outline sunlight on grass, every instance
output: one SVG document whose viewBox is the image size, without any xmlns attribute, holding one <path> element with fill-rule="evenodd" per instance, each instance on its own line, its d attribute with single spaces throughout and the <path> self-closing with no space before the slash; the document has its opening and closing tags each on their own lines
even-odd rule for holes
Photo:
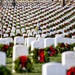
<svg viewBox="0 0 75 75">
<path fill-rule="evenodd" d="M 14 73 L 11 75 L 42 75 L 42 65 L 45 63 L 33 63 L 33 65 L 34 69 L 32 73 Z M 61 62 L 61 54 L 58 54 L 58 55 L 50 57 L 50 61 L 53 62 Z M 7 65 L 6 67 L 10 70 L 12 71 L 12 58 L 8 58 L 6 59 Z"/>
<path fill-rule="evenodd" d="M 42 75 L 42 65 L 45 63 L 33 63 L 33 65 L 34 69 L 32 73 L 14 73 L 11 75 Z M 58 54 L 58 55 L 50 57 L 50 61 L 53 62 L 61 62 L 61 54 Z M 8 58 L 6 59 L 7 63 L 7 66 L 6 67 L 10 70 L 12 71 L 12 58 Z"/>
</svg>

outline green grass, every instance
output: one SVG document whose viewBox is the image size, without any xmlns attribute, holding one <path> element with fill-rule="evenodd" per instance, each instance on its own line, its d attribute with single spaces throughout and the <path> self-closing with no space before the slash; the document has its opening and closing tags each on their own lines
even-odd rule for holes
<svg viewBox="0 0 75 75">
<path fill-rule="evenodd" d="M 61 62 L 61 54 L 58 54 L 58 55 L 50 57 L 50 61 L 53 62 Z"/>
<path fill-rule="evenodd" d="M 42 65 L 45 63 L 33 63 L 33 66 L 34 68 L 32 73 L 14 73 L 11 75 L 42 75 Z M 58 54 L 58 55 L 50 57 L 50 62 L 61 62 L 61 54 Z M 8 69 L 12 71 L 12 58 L 7 58 L 6 61 L 7 65 L 6 66 Z"/>
</svg>

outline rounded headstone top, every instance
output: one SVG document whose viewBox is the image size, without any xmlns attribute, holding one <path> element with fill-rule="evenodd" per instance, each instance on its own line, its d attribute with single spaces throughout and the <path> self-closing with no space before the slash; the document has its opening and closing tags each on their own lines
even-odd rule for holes
<svg viewBox="0 0 75 75">
<path fill-rule="evenodd" d="M 64 37 L 64 35 L 62 34 L 56 34 L 55 36 L 56 38 L 60 37 Z"/>
<path fill-rule="evenodd" d="M 67 51 L 65 52 L 61 53 L 63 54 L 70 54 L 75 52 L 73 51 Z"/>
<path fill-rule="evenodd" d="M 61 63 L 55 62 L 48 62 L 50 63 L 43 64 L 43 66 L 47 66 L 54 65 L 61 65 Z"/>
</svg>

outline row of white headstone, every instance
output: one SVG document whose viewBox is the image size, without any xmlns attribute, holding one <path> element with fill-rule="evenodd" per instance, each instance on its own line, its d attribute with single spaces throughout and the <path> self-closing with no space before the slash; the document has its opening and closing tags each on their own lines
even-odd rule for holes
<svg viewBox="0 0 75 75">
<path fill-rule="evenodd" d="M 75 43 L 75 39 L 71 38 L 64 38 L 64 35 L 58 35 L 54 38 L 38 38 L 38 40 L 31 41 L 29 45 L 28 44 L 28 48 L 31 44 L 31 50 L 34 50 L 34 48 L 40 48 L 38 49 L 43 48 L 45 48 L 50 46 L 53 45 L 56 47 L 58 43 L 62 43 L 67 44 L 65 43 L 70 44 L 71 44 Z M 30 38 L 30 40 L 31 40 L 31 39 Z"/>
<path fill-rule="evenodd" d="M 38 49 L 43 48 L 45 48 L 52 45 L 57 46 L 58 43 L 62 43 L 67 44 L 65 43 L 70 44 L 75 43 L 75 39 L 73 38 L 64 38 L 64 35 L 56 35 L 56 37 L 54 38 L 40 38 L 42 37 L 38 38 L 38 39 L 33 37 L 29 37 L 24 39 L 24 37 L 20 36 L 15 37 L 14 40 L 11 38 L 0 38 L 0 44 L 9 44 L 10 42 L 14 42 L 14 45 L 18 45 L 16 44 L 22 45 L 26 45 L 27 47 L 31 46 L 31 50 L 34 50 L 34 48 L 40 48 Z"/>
<path fill-rule="evenodd" d="M 47 63 L 42 66 L 42 75 L 67 75 L 67 69 L 68 71 L 71 67 L 75 67 L 75 52 L 73 51 L 68 51 L 63 53 L 62 54 L 62 63 L 55 62 L 51 62 Z"/>
<path fill-rule="evenodd" d="M 54 12 L 46 16 L 46 17 L 49 17 L 50 15 L 53 16 L 55 13 L 60 12 L 58 15 L 58 16 L 57 15 L 51 18 L 50 18 L 50 20 L 53 20 L 55 17 L 58 17 L 61 16 L 61 14 L 63 15 L 64 14 L 64 12 L 69 12 L 69 10 L 71 10 L 73 7 L 66 9 L 66 11 L 64 10 L 62 13 L 59 11 L 64 9 L 69 6 L 68 5 L 63 8 L 61 8 L 61 6 L 59 5 L 59 3 L 56 3 L 54 2 L 56 4 L 53 4 L 51 3 L 50 6 L 45 8 L 45 9 L 38 8 L 38 11 L 36 13 L 41 12 L 41 11 L 45 13 L 41 13 L 41 15 L 43 15 L 44 17 L 45 18 L 44 14 L 51 12 L 51 10 L 57 11 L 53 9 L 57 9 L 60 8 L 57 12 Z M 20 26 L 16 26 L 16 27 L 14 27 L 14 24 L 11 25 L 6 23 L 5 24 L 8 25 L 9 28 L 7 29 L 7 31 L 5 29 L 3 29 L 4 32 L 6 32 L 4 35 L 4 37 L 9 37 L 9 35 L 7 34 L 7 32 L 10 32 L 10 29 L 12 33 L 10 34 L 12 36 L 12 35 L 15 36 L 17 33 L 21 33 L 21 31 L 23 32 L 25 32 L 25 29 L 24 28 L 22 30 L 17 28 L 21 28 Z M 30 22 L 32 22 L 33 19 L 33 23 L 36 22 L 34 21 L 34 18 L 38 18 L 38 16 L 35 16 L 35 14 L 33 14 L 31 15 L 32 16 L 32 19 L 29 17 L 30 15 L 28 16 L 28 15 L 26 15 L 26 14 L 29 14 L 29 12 L 33 12 L 36 11 L 37 9 L 34 10 L 32 9 L 31 11 L 25 13 L 25 16 L 28 16 L 29 18 L 28 18 L 28 21 L 30 21 L 30 22 L 27 22 L 27 25 L 29 23 L 29 25 L 32 24 L 31 26 L 30 26 L 29 27 L 27 26 L 27 28 L 30 28 L 32 26 L 33 29 L 34 29 L 34 25 L 31 23 Z M 7 10 L 5 9 L 5 10 L 3 9 L 4 10 L 3 13 L 6 17 L 4 17 L 7 21 L 4 21 L 4 22 L 8 22 L 9 20 L 8 20 L 9 18 L 11 18 L 11 21 L 10 22 L 12 23 L 12 19 L 11 16 L 14 16 L 9 14 L 11 14 L 10 12 L 12 12 L 13 15 L 13 11 L 10 11 L 10 9 L 8 7 Z M 50 24 L 53 24 L 61 21 L 60 20 L 62 20 L 63 19 L 63 17 L 62 18 L 59 18 L 59 20 L 57 20 L 56 21 L 49 24 L 50 27 Z M 58 33 L 60 30 L 57 30 L 57 31 L 52 31 L 52 32 L 50 32 L 50 34 L 55 34 L 55 33 Z M 20 12 L 24 14 L 25 11 L 24 10 L 23 11 L 19 11 L 19 9 L 16 9 L 15 12 L 17 12 L 18 15 L 18 13 L 17 10 Z M 73 13 L 73 11 L 70 12 L 70 14 L 68 13 L 68 14 L 67 13 L 65 17 L 70 16 L 72 12 Z M 40 22 L 40 25 L 44 23 L 47 23 L 47 21 L 44 20 L 43 22 Z M 25 20 L 23 19 L 24 16 L 23 15 L 19 15 L 23 17 L 20 17 L 21 18 L 21 20 Z M 49 11 L 46 12 L 44 12 L 44 10 L 50 9 Z M 57 27 L 55 26 L 50 29 L 56 29 Z M 14 17 L 16 19 L 18 16 L 16 16 L 16 13 L 14 13 L 15 15 Z M 7 12 L 7 14 L 5 15 L 5 12 L 8 10 L 8 11 L 10 11 L 10 12 Z M 65 21 L 63 22 L 63 24 L 68 23 Z M 42 29 L 44 32 L 47 32 L 47 30 L 46 31 L 44 29 Z M 7 28 L 7 26 L 3 26 L 3 28 Z M 40 17 L 40 21 L 41 21 L 42 18 Z M 42 26 L 41 27 L 43 28 L 44 27 L 44 25 Z M 66 21 L 70 21 L 71 19 Z M 7 14 L 10 16 L 7 16 Z M 6 19 L 6 17 L 8 18 L 8 19 Z M 21 21 L 23 23 L 24 21 Z M 59 27 L 59 24 L 58 24 L 58 27 Z M 47 25 L 45 25 L 45 28 Z M 61 29 L 61 32 L 62 32 L 62 29 Z M 16 31 L 16 34 L 14 33 Z M 35 17 L 33 18 L 34 15 Z M 13 21 L 15 21 L 14 19 Z M 11 29 L 11 27 L 13 28 Z M 29 29 L 27 31 L 29 31 Z M 49 31 L 51 30 L 49 29 Z M 68 32 L 70 32 L 69 30 Z M 10 8 L 13 9 L 10 7 Z M 65 26 L 68 27 L 68 26 Z M 46 5 L 48 5 L 46 4 Z M 53 8 L 53 7 L 55 7 Z M 22 9 L 20 8 L 22 10 Z M 61 25 L 62 26 L 62 24 Z M 13 27 L 12 26 L 13 25 Z M 67 30 L 67 28 L 66 29 Z M 71 31 L 73 31 L 71 30 Z M 27 33 L 29 33 L 27 32 Z M 66 32 L 68 34 L 68 33 Z M 31 34 L 31 35 L 33 35 Z M 51 9 L 50 8 L 51 8 Z M 23 11 L 24 11 L 24 12 Z M 39 16 L 40 16 L 40 15 Z M 16 16 L 16 17 L 15 16 Z M 18 20 L 18 19 L 17 19 Z M 37 21 L 37 20 L 36 20 Z M 25 23 L 26 24 L 26 23 Z M 16 25 L 16 24 L 15 24 Z M 33 25 L 33 26 L 32 25 Z M 70 25 L 69 25 L 70 26 Z M 14 28 L 13 27 L 14 27 Z M 26 27 L 25 27 L 26 28 Z M 30 31 L 31 32 L 31 31 Z M 35 31 L 34 31 L 35 32 Z M 45 35 L 46 35 L 46 34 Z"/>
<path fill-rule="evenodd" d="M 14 62 L 16 59 L 17 58 L 20 56 L 24 56 L 22 55 L 28 56 L 28 48 L 26 46 L 22 45 L 14 45 L 13 48 L 13 54 L 12 61 L 13 59 L 12 67 L 12 69 L 13 67 L 12 72 L 15 72 L 14 67 L 15 63 L 14 65 Z M 0 65 L 2 65 L 6 66 L 6 53 L 1 51 L 0 52 Z"/>
<path fill-rule="evenodd" d="M 57 62 L 51 62 L 47 63 L 42 66 L 42 75 L 66 75 L 66 69 L 67 71 L 70 67 L 75 66 L 75 59 L 74 61 L 75 57 L 75 48 L 74 46 L 74 51 L 69 51 L 62 53 L 62 63 L 57 63 L 59 62 L 55 63 Z M 28 56 L 28 48 L 26 46 L 22 45 L 15 45 L 13 48 L 13 58 L 12 56 L 13 62 L 17 59 L 15 58 L 19 58 L 18 57 L 23 55 Z M 0 51 L 0 65 L 2 65 L 6 66 L 6 54 L 5 53 Z M 14 65 L 16 64 L 12 63 L 12 72 L 15 72 L 14 67 Z"/>
</svg>

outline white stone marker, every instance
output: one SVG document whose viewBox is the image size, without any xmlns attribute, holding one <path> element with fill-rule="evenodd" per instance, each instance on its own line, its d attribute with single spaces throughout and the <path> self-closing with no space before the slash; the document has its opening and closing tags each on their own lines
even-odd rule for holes
<svg viewBox="0 0 75 75">
<path fill-rule="evenodd" d="M 75 36 L 72 36 L 72 39 L 75 39 Z"/>
<path fill-rule="evenodd" d="M 7 38 L 0 38 L 0 44 L 10 45 L 9 44 L 9 42 Z"/>
<path fill-rule="evenodd" d="M 7 37 L 8 37 L 8 34 L 5 34 L 2 36 Z"/>
<path fill-rule="evenodd" d="M 75 48 L 74 46 L 74 50 L 75 52 Z"/>
<path fill-rule="evenodd" d="M 62 54 L 62 65 L 65 66 L 66 69 L 68 69 L 72 67 L 73 66 L 75 66 L 75 52 L 73 51 L 68 51 L 63 53 Z"/>
<path fill-rule="evenodd" d="M 6 66 L 6 56 L 5 52 L 0 51 L 0 65 Z"/>
<path fill-rule="evenodd" d="M 28 48 L 26 46 L 22 45 L 16 45 L 14 46 L 13 47 L 13 61 L 12 68 L 12 72 L 15 72 L 14 67 L 15 63 L 14 65 L 14 62 L 16 59 L 17 58 L 20 56 L 25 56 L 23 55 L 28 56 Z"/>
<path fill-rule="evenodd" d="M 44 41 L 44 48 L 48 47 L 55 44 L 55 38 L 45 38 Z"/>
<path fill-rule="evenodd" d="M 23 44 L 24 46 L 24 37 L 20 36 L 18 36 L 14 38 L 14 45 L 19 44 L 19 45 Z"/>
<path fill-rule="evenodd" d="M 37 39 L 33 37 L 29 37 L 28 39 L 27 37 L 27 47 L 31 46 L 31 42 L 36 40 Z"/>
<path fill-rule="evenodd" d="M 31 49 L 32 51 L 36 48 L 39 48 L 39 41 L 32 41 L 31 44 Z"/>
<path fill-rule="evenodd" d="M 39 38 L 39 39 L 31 42 L 31 50 L 35 50 L 33 49 L 37 48 L 39 49 L 44 48 L 44 38 Z"/>
<path fill-rule="evenodd" d="M 52 63 L 47 63 L 42 66 L 42 75 L 66 75 L 66 70 L 64 66 L 63 67 L 61 63 L 50 62 Z"/>
<path fill-rule="evenodd" d="M 26 46 L 22 45 L 17 45 L 13 46 L 13 61 L 16 61 L 14 60 L 20 56 L 24 55 L 28 56 L 28 48 Z"/>
</svg>

